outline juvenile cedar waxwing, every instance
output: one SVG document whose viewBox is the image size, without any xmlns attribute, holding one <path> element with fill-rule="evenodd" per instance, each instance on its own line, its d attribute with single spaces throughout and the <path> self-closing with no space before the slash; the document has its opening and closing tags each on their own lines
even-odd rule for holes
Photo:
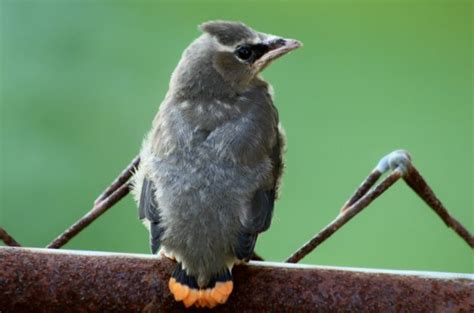
<svg viewBox="0 0 474 313">
<path fill-rule="evenodd" d="M 185 306 L 212 307 L 226 302 L 233 289 L 231 270 L 234 264 L 251 259 L 258 234 L 269 228 L 283 167 L 282 156 L 284 142 L 276 108 L 273 104 L 271 87 L 258 74 L 275 59 L 301 46 L 300 42 L 255 31 L 242 23 L 223 21 L 210 21 L 199 26 L 203 33 L 186 49 L 172 75 L 168 91 L 153 122 L 153 127 L 144 140 L 141 152 L 141 162 L 135 174 L 133 191 L 139 207 L 139 216 L 149 228 L 152 254 L 158 253 L 176 260 L 177 265 L 169 281 L 169 288 L 176 301 L 183 301 Z"/>
</svg>

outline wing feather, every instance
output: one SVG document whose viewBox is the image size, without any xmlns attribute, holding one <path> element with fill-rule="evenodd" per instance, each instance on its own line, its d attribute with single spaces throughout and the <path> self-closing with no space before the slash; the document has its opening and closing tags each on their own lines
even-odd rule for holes
<svg viewBox="0 0 474 313">
<path fill-rule="evenodd" d="M 139 205 L 139 219 L 147 219 L 150 223 L 150 244 L 152 253 L 156 254 L 160 246 L 163 229 L 160 224 L 161 218 L 159 214 L 158 205 L 155 196 L 155 189 L 152 182 L 146 178 L 144 178 L 141 191 Z"/>
<path fill-rule="evenodd" d="M 247 260 L 251 258 L 254 249 L 258 234 L 268 229 L 270 225 L 273 214 L 275 200 L 277 196 L 280 180 L 283 170 L 283 162 L 282 157 L 284 145 L 283 133 L 278 129 L 276 129 L 277 139 L 270 155 L 273 167 L 273 177 L 274 181 L 271 189 L 261 189 L 257 190 L 251 202 L 251 206 L 246 215 L 245 223 L 239 233 L 236 247 L 235 248 L 236 257 L 240 259 Z"/>
</svg>

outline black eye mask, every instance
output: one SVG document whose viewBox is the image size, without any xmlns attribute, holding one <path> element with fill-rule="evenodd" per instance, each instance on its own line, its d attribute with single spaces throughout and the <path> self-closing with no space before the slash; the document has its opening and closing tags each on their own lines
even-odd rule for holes
<svg viewBox="0 0 474 313">
<path fill-rule="evenodd" d="M 237 46 L 234 52 L 235 55 L 241 60 L 249 64 L 253 63 L 266 53 L 269 51 L 269 46 L 265 44 L 246 44 Z"/>
</svg>

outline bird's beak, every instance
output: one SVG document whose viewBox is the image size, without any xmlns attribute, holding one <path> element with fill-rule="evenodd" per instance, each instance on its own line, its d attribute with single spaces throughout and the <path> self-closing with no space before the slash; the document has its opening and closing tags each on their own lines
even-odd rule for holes
<svg viewBox="0 0 474 313">
<path fill-rule="evenodd" d="M 274 38 L 266 42 L 269 49 L 266 53 L 255 62 L 254 65 L 256 72 L 260 72 L 274 60 L 302 46 L 302 44 L 300 41 L 292 39 Z"/>
</svg>

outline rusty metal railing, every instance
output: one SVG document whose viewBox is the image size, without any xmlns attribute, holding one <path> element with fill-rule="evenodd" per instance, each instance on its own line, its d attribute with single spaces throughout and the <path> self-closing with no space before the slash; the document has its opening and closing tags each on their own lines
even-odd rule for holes
<svg viewBox="0 0 474 313">
<path fill-rule="evenodd" d="M 474 275 L 464 274 L 366 270 L 251 261 L 248 266 L 237 266 L 233 273 L 236 288 L 225 305 L 214 308 L 213 312 L 427 312 L 474 312 Z M 191 312 L 180 303 L 175 302 L 167 287 L 170 272 L 173 267 L 173 261 L 146 255 L 119 254 L 45 249 L 15 248 L 0 248 L 1 271 L 0 276 L 0 310 L 6 312 Z"/>
<path fill-rule="evenodd" d="M 48 312 L 47 307 L 57 312 L 81 302 L 77 311 L 99 310 L 113 311 L 128 308 L 132 311 L 177 309 L 165 286 L 171 260 L 159 260 L 155 257 L 63 251 L 55 252 L 79 233 L 129 193 L 131 176 L 141 160 L 137 156 L 95 201 L 92 209 L 50 243 L 46 249 L 0 248 L 0 313 L 5 308 L 17 311 L 28 310 L 28 303 L 40 311 Z M 302 266 L 293 266 L 264 262 L 238 267 L 236 271 L 236 290 L 229 303 L 217 310 L 228 311 L 234 305 L 244 308 L 267 311 L 274 309 L 285 311 L 296 308 L 301 312 L 314 309 L 321 312 L 344 311 L 413 311 L 474 312 L 474 275 L 412 273 L 402 275 L 398 272 L 358 271 Z M 411 188 L 472 250 L 474 246 L 474 238 L 465 227 L 450 214 L 412 163 L 411 158 L 406 151 L 395 151 L 383 158 L 341 209 L 336 219 L 318 233 L 288 258 L 285 264 L 298 262 L 341 228 L 399 180 L 404 180 Z M 19 243 L 0 226 L 0 238 L 7 246 L 20 247 Z M 389 173 L 380 183 L 376 184 L 384 173 Z"/>
</svg>

